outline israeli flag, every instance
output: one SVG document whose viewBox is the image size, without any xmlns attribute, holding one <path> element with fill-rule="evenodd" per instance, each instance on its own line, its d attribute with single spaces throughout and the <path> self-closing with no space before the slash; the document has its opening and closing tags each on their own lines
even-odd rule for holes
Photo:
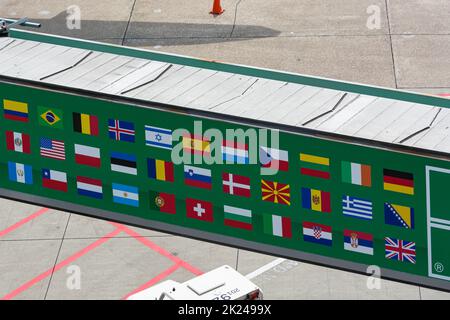
<svg viewBox="0 0 450 320">
<path fill-rule="evenodd" d="M 145 131 L 146 145 L 149 146 L 172 150 L 172 130 L 161 128 L 146 125 L 145 127 Z"/>
</svg>

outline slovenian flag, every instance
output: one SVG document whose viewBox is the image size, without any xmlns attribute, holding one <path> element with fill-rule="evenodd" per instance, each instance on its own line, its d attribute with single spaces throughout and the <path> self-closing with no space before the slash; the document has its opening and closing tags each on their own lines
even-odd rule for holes
<svg viewBox="0 0 450 320">
<path fill-rule="evenodd" d="M 42 169 L 42 183 L 43 187 L 60 191 L 67 192 L 67 174 L 64 172 L 54 170 L 46 169 Z"/>
<path fill-rule="evenodd" d="M 371 255 L 373 255 L 373 235 L 366 233 L 355 231 L 348 230 L 344 230 L 344 249 L 350 251 Z"/>
<path fill-rule="evenodd" d="M 212 183 L 211 170 L 202 168 L 185 165 L 184 168 L 185 184 L 192 186 L 201 188 L 210 189 L 212 188 Z"/>
<path fill-rule="evenodd" d="M 102 181 L 97 179 L 89 178 L 90 177 L 77 176 L 76 180 L 77 182 L 77 190 L 79 195 L 81 195 L 89 197 L 98 199 L 102 199 L 103 197 L 102 185 Z"/>
<path fill-rule="evenodd" d="M 288 156 L 288 151 L 271 148 L 264 147 L 260 146 L 259 153 L 260 163 L 262 167 L 266 168 L 277 169 L 281 171 L 288 171 L 289 167 Z"/>
<path fill-rule="evenodd" d="M 19 163 L 12 162 L 8 162 L 8 167 L 9 179 L 12 181 L 27 184 L 32 184 L 33 182 L 32 170 L 32 166 Z"/>
<path fill-rule="evenodd" d="M 249 164 L 249 156 L 248 145 L 243 143 L 232 141 L 223 140 L 222 147 L 221 145 L 222 157 L 223 161 L 228 164 Z"/>
<path fill-rule="evenodd" d="M 279 237 L 288 238 L 292 238 L 291 219 L 287 217 L 283 217 L 278 215 L 264 214 L 263 217 L 264 233 Z"/>
<path fill-rule="evenodd" d="M 156 127 L 145 125 L 145 133 L 146 145 L 149 146 L 156 147 L 164 149 L 168 149 L 171 150 L 172 148 L 172 130 Z"/>
<path fill-rule="evenodd" d="M 113 201 L 116 203 L 137 207 L 139 206 L 139 192 L 137 187 L 130 186 L 116 183 L 112 183 L 113 195 Z"/>
<path fill-rule="evenodd" d="M 303 222 L 303 235 L 304 241 L 309 242 L 315 243 L 328 246 L 332 246 L 332 227 L 324 225 L 310 222 Z"/>
</svg>

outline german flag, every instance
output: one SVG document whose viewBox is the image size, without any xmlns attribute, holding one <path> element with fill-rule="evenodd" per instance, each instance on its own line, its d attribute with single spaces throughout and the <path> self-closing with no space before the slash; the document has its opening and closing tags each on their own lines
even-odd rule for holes
<svg viewBox="0 0 450 320">
<path fill-rule="evenodd" d="M 92 135 L 97 136 L 98 134 L 98 118 L 95 116 L 87 114 L 79 113 L 75 113 L 74 111 L 73 116 L 73 127 L 75 132 L 77 132 L 88 135 Z"/>
<path fill-rule="evenodd" d="M 388 169 L 384 169 L 383 172 L 384 190 L 385 190 L 412 195 L 414 194 L 414 179 L 413 174 Z"/>
</svg>

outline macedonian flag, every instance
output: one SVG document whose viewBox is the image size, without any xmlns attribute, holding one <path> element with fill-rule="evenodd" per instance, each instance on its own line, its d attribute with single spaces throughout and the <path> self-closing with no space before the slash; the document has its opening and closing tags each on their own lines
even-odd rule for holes
<svg viewBox="0 0 450 320">
<path fill-rule="evenodd" d="M 275 203 L 279 203 L 287 205 L 290 205 L 290 185 L 271 181 L 261 180 L 262 200 L 271 202 Z"/>
</svg>

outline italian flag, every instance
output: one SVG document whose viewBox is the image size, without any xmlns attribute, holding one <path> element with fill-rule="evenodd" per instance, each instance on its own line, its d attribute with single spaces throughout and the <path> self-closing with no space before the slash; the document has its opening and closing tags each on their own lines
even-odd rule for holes
<svg viewBox="0 0 450 320">
<path fill-rule="evenodd" d="M 271 215 L 267 214 L 263 216 L 264 232 L 271 235 L 286 238 L 292 238 L 291 218 L 275 215 Z"/>
<path fill-rule="evenodd" d="M 230 206 L 224 205 L 224 224 L 227 226 L 248 230 L 252 230 L 252 214 L 250 210 Z"/>
<path fill-rule="evenodd" d="M 371 187 L 371 166 L 357 163 L 342 161 L 342 182 L 349 183 L 362 186 Z"/>
</svg>

